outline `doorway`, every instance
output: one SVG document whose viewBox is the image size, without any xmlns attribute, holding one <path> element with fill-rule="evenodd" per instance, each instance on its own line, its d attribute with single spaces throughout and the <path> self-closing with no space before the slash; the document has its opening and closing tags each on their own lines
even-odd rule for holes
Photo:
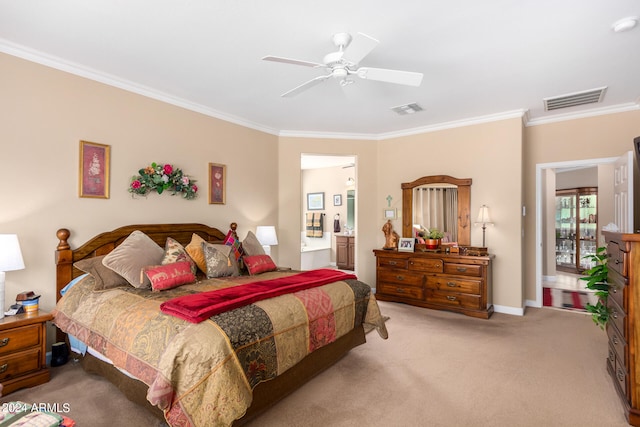
<svg viewBox="0 0 640 427">
<path fill-rule="evenodd" d="M 355 155 L 333 155 L 309 153 L 302 153 L 301 158 L 301 198 L 302 202 L 301 209 L 302 226 L 301 235 L 301 266 L 303 270 L 328 267 L 333 268 L 348 265 L 350 269 L 356 270 L 355 247 L 357 236 L 357 176 Z M 319 210 L 316 205 L 312 210 L 308 205 L 308 196 L 320 193 L 324 202 Z M 309 233 L 307 225 L 312 215 L 317 226 L 320 217 L 322 232 Z M 345 238 L 348 242 L 345 247 Z"/>
<path fill-rule="evenodd" d="M 555 171 L 592 167 L 598 167 L 598 177 L 599 187 L 610 187 L 612 191 L 603 191 L 599 199 L 602 206 L 614 206 L 613 186 L 614 178 L 613 166 L 620 158 L 602 158 L 550 163 L 536 165 L 536 291 L 536 299 L 526 301 L 526 306 L 543 307 L 543 285 L 545 268 L 550 263 L 549 259 L 555 259 L 555 247 L 554 230 L 550 230 L 549 224 L 555 220 L 553 210 L 550 206 L 551 200 L 555 198 Z M 614 214 L 604 211 L 599 219 L 599 229 L 613 220 Z M 553 249 L 553 256 L 549 253 Z"/>
</svg>

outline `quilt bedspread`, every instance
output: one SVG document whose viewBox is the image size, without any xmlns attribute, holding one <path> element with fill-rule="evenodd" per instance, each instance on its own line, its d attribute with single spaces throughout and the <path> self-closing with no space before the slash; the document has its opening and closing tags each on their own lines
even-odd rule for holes
<svg viewBox="0 0 640 427">
<path fill-rule="evenodd" d="M 54 323 L 63 331 L 73 335 L 111 360 L 115 366 L 125 370 L 149 386 L 147 400 L 163 410 L 170 426 L 206 426 L 229 425 L 244 414 L 251 403 L 253 387 L 284 372 L 313 351 L 334 341 L 362 323 L 373 325 L 384 339 L 388 336 L 376 301 L 369 286 L 357 280 L 346 280 L 268 299 L 213 316 L 204 322 L 195 324 L 160 312 L 161 302 L 181 296 L 295 274 L 291 272 L 272 272 L 259 275 L 207 280 L 167 291 L 157 292 L 129 287 L 94 292 L 94 279 L 89 275 L 67 291 L 54 310 Z"/>
</svg>

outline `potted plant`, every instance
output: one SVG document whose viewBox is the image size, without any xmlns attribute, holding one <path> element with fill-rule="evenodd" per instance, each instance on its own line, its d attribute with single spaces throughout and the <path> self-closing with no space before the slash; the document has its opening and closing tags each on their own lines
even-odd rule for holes
<svg viewBox="0 0 640 427">
<path fill-rule="evenodd" d="M 426 248 L 429 249 L 438 249 L 440 245 L 441 240 L 444 236 L 444 233 L 436 228 L 429 229 L 425 229 L 420 232 L 419 235 L 421 237 L 425 240 Z"/>
<path fill-rule="evenodd" d="M 598 247 L 595 254 L 586 255 L 582 258 L 591 260 L 595 265 L 590 269 L 585 271 L 585 277 L 581 277 L 580 280 L 587 281 L 586 288 L 592 290 L 596 290 L 595 294 L 598 298 L 598 303 L 593 305 L 587 302 L 586 309 L 592 316 L 593 320 L 603 331 L 609 318 L 610 311 L 607 306 L 607 302 L 609 290 L 608 277 L 608 271 L 606 247 Z"/>
</svg>

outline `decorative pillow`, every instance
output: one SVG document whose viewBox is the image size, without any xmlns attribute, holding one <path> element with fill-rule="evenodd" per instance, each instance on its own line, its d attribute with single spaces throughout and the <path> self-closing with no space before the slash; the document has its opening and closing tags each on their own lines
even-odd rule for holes
<svg viewBox="0 0 640 427">
<path fill-rule="evenodd" d="M 185 249 L 188 254 L 196 264 L 199 269 L 206 274 L 207 271 L 207 267 L 202 245 L 202 243 L 206 243 L 206 241 L 196 233 L 193 233 L 192 238 L 190 242 Z"/>
<path fill-rule="evenodd" d="M 148 278 L 151 283 L 151 287 L 153 291 L 160 291 L 174 288 L 186 284 L 195 282 L 196 278 L 191 268 L 191 263 L 188 261 L 182 261 L 174 263 L 157 266 L 148 266 L 143 269 L 144 273 Z"/>
<path fill-rule="evenodd" d="M 105 290 L 125 286 L 129 286 L 129 282 L 117 273 L 103 265 L 103 260 L 105 256 L 96 257 L 84 259 L 74 263 L 74 266 L 80 270 L 91 275 L 95 280 L 94 290 Z"/>
<path fill-rule="evenodd" d="M 161 263 L 162 265 L 171 264 L 178 262 L 184 261 L 188 261 L 190 264 L 192 272 L 195 275 L 197 271 L 197 265 L 189 255 L 186 250 L 179 242 L 169 236 L 166 241 L 164 257 Z"/>
<path fill-rule="evenodd" d="M 231 247 L 235 256 L 235 259 L 238 260 L 242 257 L 243 253 L 242 243 L 237 239 L 236 239 L 232 230 L 229 230 L 225 238 L 223 243 Z"/>
<path fill-rule="evenodd" d="M 234 276 L 238 275 L 237 261 L 231 252 L 231 247 L 226 245 L 214 244 L 203 242 L 202 245 L 207 267 L 206 273 L 208 278 L 230 276 Z"/>
<path fill-rule="evenodd" d="M 250 275 L 255 275 L 260 273 L 272 271 L 276 271 L 277 267 L 269 255 L 263 255 L 245 256 L 243 257 L 244 263 L 248 270 Z"/>
<path fill-rule="evenodd" d="M 137 288 L 150 287 L 150 280 L 142 273 L 142 269 L 146 266 L 160 264 L 164 255 L 164 250 L 148 236 L 137 229 L 131 233 L 123 242 L 104 257 L 102 261 L 103 265 L 122 276 L 133 286 Z"/>
<path fill-rule="evenodd" d="M 253 232 L 249 231 L 246 236 L 242 243 L 242 245 L 245 255 L 252 256 L 261 255 L 265 255 L 265 251 L 257 238 Z"/>
</svg>

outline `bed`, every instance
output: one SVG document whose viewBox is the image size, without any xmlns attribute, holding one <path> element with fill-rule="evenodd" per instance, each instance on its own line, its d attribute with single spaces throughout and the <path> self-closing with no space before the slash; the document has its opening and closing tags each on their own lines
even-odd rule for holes
<svg viewBox="0 0 640 427">
<path fill-rule="evenodd" d="M 57 295 L 64 291 L 53 312 L 59 340 L 65 339 L 66 334 L 90 348 L 81 361 L 86 370 L 101 374 L 118 386 L 130 400 L 143 404 L 173 427 L 192 426 L 243 425 L 335 363 L 351 349 L 366 342 L 364 327 L 375 328 L 383 339 L 387 337 L 384 321 L 370 287 L 350 275 L 342 276 L 330 271 L 299 272 L 287 269 L 273 268 L 260 273 L 210 278 L 199 276 L 195 282 L 158 291 L 144 287 L 120 286 L 100 290 L 101 273 L 91 270 L 89 274 L 75 267 L 120 254 L 134 235 L 142 234 L 166 252 L 170 239 L 187 248 L 197 238 L 217 247 L 238 245 L 237 226 L 233 222 L 227 232 L 201 224 L 161 224 L 125 226 L 96 236 L 73 250 L 69 243 L 71 232 L 61 228 L 57 233 L 58 243 L 55 254 Z M 187 307 L 193 311 L 193 303 L 218 297 L 226 292 L 254 292 L 255 289 L 267 289 L 269 293 L 257 299 L 253 293 L 247 305 L 236 304 L 232 310 L 212 312 L 209 304 L 200 319 L 182 317 L 168 309 Z M 299 288 L 297 282 L 303 276 L 324 277 L 308 288 Z M 283 290 L 274 296 L 273 290 L 281 286 Z"/>
</svg>

